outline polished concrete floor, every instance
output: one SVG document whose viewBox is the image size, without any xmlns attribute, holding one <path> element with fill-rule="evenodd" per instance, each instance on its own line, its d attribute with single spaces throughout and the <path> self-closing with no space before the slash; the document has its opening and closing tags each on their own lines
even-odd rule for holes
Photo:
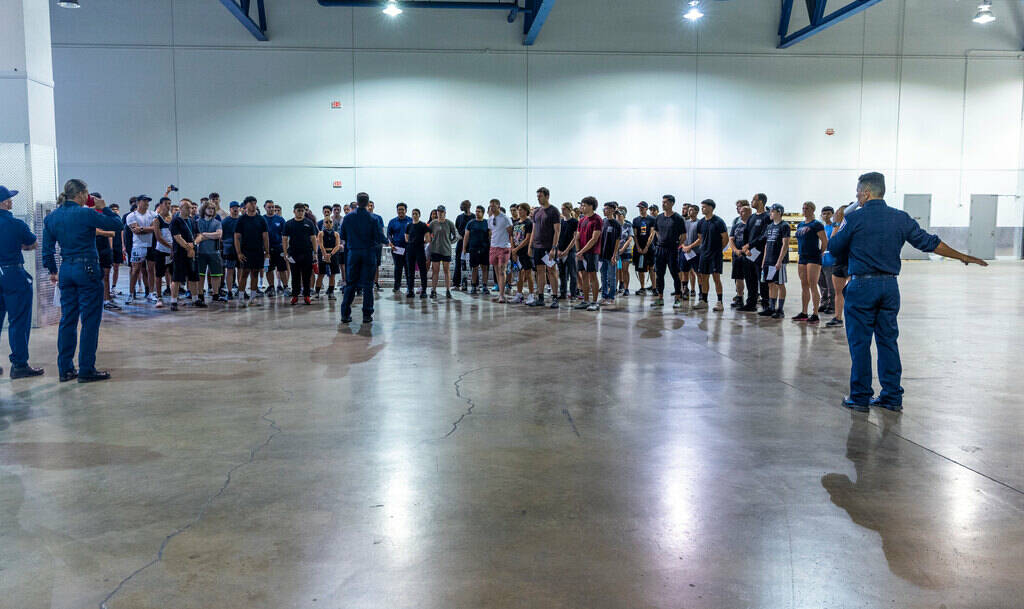
<svg viewBox="0 0 1024 609">
<path fill-rule="evenodd" d="M 0 384 L 0 606 L 21 609 L 332 608 L 740 608 L 1021 607 L 1024 602 L 1024 379 L 1020 371 L 1024 328 L 1024 263 L 998 263 L 987 269 L 935 262 L 905 265 L 901 340 L 907 393 L 905 413 L 852 414 L 839 406 L 849 370 L 844 333 L 733 313 L 653 311 L 634 295 L 625 310 L 594 313 L 499 306 L 463 295 L 450 302 L 403 301 L 384 290 L 374 325 L 337 329 L 337 303 L 293 308 L 280 303 L 246 311 L 130 311 L 105 316 L 99 356 L 115 380 L 94 386 L 56 383 L 54 327 L 32 333 L 33 363 L 46 365 L 47 377 Z"/>
</svg>

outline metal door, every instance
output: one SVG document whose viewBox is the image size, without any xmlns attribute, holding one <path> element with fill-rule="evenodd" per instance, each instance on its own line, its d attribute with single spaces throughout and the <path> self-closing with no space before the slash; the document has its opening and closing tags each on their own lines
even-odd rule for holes
<svg viewBox="0 0 1024 609">
<path fill-rule="evenodd" d="M 997 215 L 997 195 L 971 195 L 970 222 L 968 237 L 968 254 L 986 260 L 993 260 L 995 256 L 995 238 Z"/>
<path fill-rule="evenodd" d="M 919 223 L 922 229 L 930 232 L 930 216 L 932 195 L 928 194 L 905 194 L 904 200 L 903 210 Z M 928 254 L 921 251 L 908 244 L 904 244 L 901 256 L 903 260 L 929 260 Z"/>
</svg>

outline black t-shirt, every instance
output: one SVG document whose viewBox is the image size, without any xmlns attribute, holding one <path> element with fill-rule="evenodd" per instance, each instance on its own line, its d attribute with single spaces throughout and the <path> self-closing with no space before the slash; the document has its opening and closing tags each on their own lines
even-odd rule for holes
<svg viewBox="0 0 1024 609">
<path fill-rule="evenodd" d="M 798 244 L 798 251 L 800 255 L 810 258 L 817 258 L 821 256 L 821 244 L 819 236 L 819 232 L 824 231 L 824 226 L 819 220 L 813 220 L 810 222 L 801 222 L 798 226 L 796 233 Z"/>
<path fill-rule="evenodd" d="M 525 240 L 527 235 L 532 235 L 533 227 L 533 222 L 529 219 L 520 219 L 513 222 L 512 246 L 516 247 Z M 528 252 L 529 244 L 518 250 L 517 255 L 525 256 Z"/>
<path fill-rule="evenodd" d="M 480 250 L 489 248 L 489 228 L 486 220 L 479 220 L 473 219 L 466 225 L 465 230 L 469 231 L 468 250 Z"/>
<path fill-rule="evenodd" d="M 655 219 L 650 216 L 635 217 L 632 222 L 634 242 L 637 249 L 642 248 L 646 246 L 654 230 L 655 224 Z"/>
<path fill-rule="evenodd" d="M 766 211 L 760 214 L 754 212 L 746 223 L 745 244 L 754 244 L 759 241 L 768 225 L 771 224 L 770 213 Z"/>
<path fill-rule="evenodd" d="M 292 219 L 286 222 L 282 235 L 284 237 L 288 237 L 289 241 L 288 246 L 288 254 L 296 259 L 308 259 L 312 257 L 313 251 L 311 240 L 316 234 L 316 229 L 315 225 L 306 219 L 300 220 Z"/>
<path fill-rule="evenodd" d="M 570 217 L 570 218 L 561 220 L 561 226 L 557 248 L 560 252 L 568 248 L 578 228 L 578 220 Z"/>
<path fill-rule="evenodd" d="M 724 220 L 714 214 L 711 219 L 703 218 L 697 223 L 697 232 L 701 239 L 701 244 L 699 247 L 699 252 L 701 256 L 710 256 L 716 253 L 720 256 L 725 245 L 722 239 L 722 234 L 729 232 Z"/>
<path fill-rule="evenodd" d="M 405 231 L 407 244 L 407 250 L 410 249 L 420 248 L 422 250 L 425 246 L 425 236 L 429 229 L 427 223 L 421 222 L 410 222 Z"/>
<path fill-rule="evenodd" d="M 337 231 L 333 229 L 323 231 L 322 239 L 324 248 L 328 253 L 337 245 L 338 234 Z"/>
<path fill-rule="evenodd" d="M 247 215 L 243 215 L 238 218 L 234 232 L 236 240 L 240 240 L 241 250 L 248 257 L 249 252 L 257 256 L 263 255 L 263 235 L 268 233 L 268 227 L 266 221 L 262 216 L 258 215 L 251 216 Z"/>
<path fill-rule="evenodd" d="M 225 251 L 233 251 L 234 247 L 234 234 L 238 219 L 228 216 L 222 220 L 221 224 L 222 230 L 222 244 Z"/>
<path fill-rule="evenodd" d="M 679 214 L 674 213 L 670 216 L 661 213 L 655 220 L 655 226 L 657 234 L 657 246 L 662 247 L 675 248 L 678 244 L 679 238 L 685 231 L 685 221 Z"/>
<path fill-rule="evenodd" d="M 605 260 L 611 260 L 613 257 L 619 245 L 622 229 L 618 221 L 612 219 L 606 218 L 603 222 L 601 237 L 599 257 Z"/>
<path fill-rule="evenodd" d="M 777 263 L 780 252 L 784 249 L 786 253 L 783 259 L 783 263 L 789 262 L 789 240 L 791 232 L 790 226 L 787 222 L 783 221 L 777 224 L 773 223 L 769 223 L 764 233 L 765 241 L 765 258 L 764 263 L 770 266 L 773 266 Z"/>
<path fill-rule="evenodd" d="M 174 217 L 170 223 L 170 229 L 173 251 L 175 256 L 187 257 L 187 251 L 179 245 L 177 241 L 174 237 L 180 235 L 185 242 L 190 243 L 194 243 L 195 237 L 195 232 L 191 220 L 182 217 L 179 215 Z"/>
<path fill-rule="evenodd" d="M 460 239 L 462 238 L 466 229 L 468 224 L 476 218 L 473 214 L 461 213 L 456 217 L 455 224 L 456 230 Z"/>
<path fill-rule="evenodd" d="M 730 236 L 732 237 L 736 247 L 741 249 L 746 243 L 745 239 L 746 237 L 746 223 L 739 219 L 737 219 L 734 223 L 730 232 Z"/>
</svg>

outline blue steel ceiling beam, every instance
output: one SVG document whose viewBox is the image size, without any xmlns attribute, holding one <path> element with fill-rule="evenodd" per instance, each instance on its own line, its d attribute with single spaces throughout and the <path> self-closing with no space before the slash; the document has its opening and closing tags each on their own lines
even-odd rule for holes
<svg viewBox="0 0 1024 609">
<path fill-rule="evenodd" d="M 555 3 L 556 0 L 527 0 L 527 6 L 528 12 L 524 21 L 524 45 L 528 46 L 533 45 L 539 35 L 542 28 Z"/>
<path fill-rule="evenodd" d="M 255 22 L 249 15 L 249 11 L 251 3 L 250 0 L 240 0 L 240 4 L 236 3 L 235 0 L 219 0 L 237 20 L 259 41 L 269 41 L 266 33 L 267 27 L 264 0 L 256 0 L 259 23 Z"/>
<path fill-rule="evenodd" d="M 407 0 L 399 3 L 403 10 L 421 8 L 446 9 L 502 10 L 509 11 L 518 9 L 517 1 L 509 2 L 462 2 L 451 0 L 446 1 L 438 0 Z M 386 0 L 318 0 L 319 5 L 327 7 L 383 7 Z"/>
<path fill-rule="evenodd" d="M 793 33 L 788 33 L 788 21 L 791 10 L 791 2 L 788 2 L 790 11 L 787 12 L 787 0 L 783 0 L 783 19 L 780 23 L 780 41 L 777 48 L 788 48 L 832 26 L 841 21 L 867 9 L 872 6 L 881 2 L 883 0 L 855 0 L 826 16 L 824 16 L 826 0 L 808 0 L 808 9 L 814 3 L 812 12 L 809 16 L 811 23 L 807 26 Z"/>
<path fill-rule="evenodd" d="M 791 18 L 793 4 L 793 0 L 782 0 L 782 7 L 779 30 L 778 34 L 780 39 L 786 36 L 788 32 Z"/>
</svg>

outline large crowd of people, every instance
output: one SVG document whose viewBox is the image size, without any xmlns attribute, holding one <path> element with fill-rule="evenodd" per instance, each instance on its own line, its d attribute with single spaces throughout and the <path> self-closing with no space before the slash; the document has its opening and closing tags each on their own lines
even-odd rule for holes
<svg viewBox="0 0 1024 609">
<path fill-rule="evenodd" d="M 380 290 L 380 268 L 387 252 L 393 263 L 392 291 L 410 298 L 452 299 L 454 290 L 502 304 L 595 311 L 619 306 L 627 296 L 649 296 L 651 307 L 661 307 L 671 297 L 673 307 L 724 311 L 724 253 L 729 251 L 735 292 L 729 306 L 739 311 L 777 319 L 784 318 L 791 232 L 782 204 L 770 204 L 765 193 L 735 202 L 736 218 L 727 226 L 712 198 L 676 209 L 676 197 L 665 194 L 656 205 L 640 201 L 631 220 L 626 206 L 585 196 L 579 203 L 551 204 L 549 189 L 541 187 L 535 204 L 518 203 L 505 206 L 496 198 L 485 206 L 463 201 L 453 223 L 444 204 L 423 212 L 398 202 L 394 216 L 387 223 L 370 200 L 365 208 L 378 228 L 379 240 L 372 244 L 373 273 L 372 290 Z M 186 303 L 200 309 L 215 301 L 239 307 L 260 306 L 267 298 L 284 298 L 293 304 L 336 299 L 335 292 L 347 283 L 346 260 L 351 246 L 344 227 L 358 207 L 357 203 L 323 205 L 318 214 L 305 203 L 294 203 L 287 220 L 280 204 L 250 196 L 224 204 L 216 191 L 198 201 L 169 196 L 178 189 L 170 185 L 156 203 L 147 195 L 132 197 L 123 216 L 116 202 L 102 212 L 122 219 L 124 231 L 97 231 L 96 243 L 105 284 L 105 309 L 118 311 L 123 305 L 178 309 Z M 834 315 L 826 327 L 842 327 L 842 291 L 848 273 L 828 252 L 828 238 L 856 203 L 836 211 L 825 205 L 817 219 L 815 203 L 806 201 L 802 208 L 804 218 L 795 231 L 801 292 L 800 311 L 792 320 L 816 325 L 824 314 Z M 129 264 L 129 285 L 118 305 L 119 267 Z M 666 271 L 673 284 L 670 292 L 665 284 Z"/>
</svg>

